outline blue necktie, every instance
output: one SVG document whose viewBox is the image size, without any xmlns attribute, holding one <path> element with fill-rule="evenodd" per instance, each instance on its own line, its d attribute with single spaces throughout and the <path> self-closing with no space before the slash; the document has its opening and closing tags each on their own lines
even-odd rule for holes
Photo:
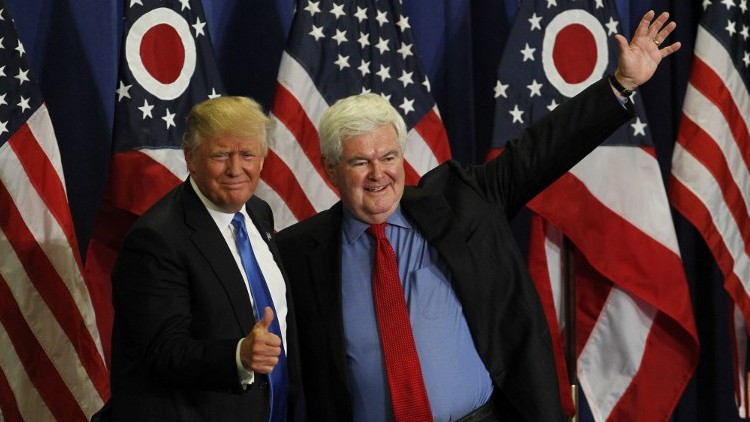
<svg viewBox="0 0 750 422">
<path fill-rule="evenodd" d="M 261 321 L 266 306 L 270 306 L 274 310 L 275 317 L 268 330 L 282 339 L 279 322 L 279 317 L 261 270 L 252 249 L 246 229 L 243 214 L 238 212 L 234 216 L 231 223 L 235 229 L 237 247 L 247 277 L 255 308 L 256 321 Z M 271 410 L 270 421 L 275 422 L 286 421 L 287 408 L 288 382 L 287 361 L 282 341 L 282 351 L 277 364 L 269 375 L 271 390 Z"/>
</svg>

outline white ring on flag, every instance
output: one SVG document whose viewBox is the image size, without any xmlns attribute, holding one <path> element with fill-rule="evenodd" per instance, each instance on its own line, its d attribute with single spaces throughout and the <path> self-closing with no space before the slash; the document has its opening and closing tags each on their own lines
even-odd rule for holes
<svg viewBox="0 0 750 422">
<path fill-rule="evenodd" d="M 545 73 L 551 84 L 563 95 L 567 97 L 573 97 L 587 87 L 598 80 L 605 72 L 608 62 L 608 51 L 607 36 L 599 20 L 588 12 L 581 9 L 570 9 L 562 12 L 555 16 L 547 26 L 543 40 L 542 57 L 542 62 Z M 594 39 L 596 47 L 596 62 L 592 71 L 588 78 L 578 83 L 567 83 L 560 74 L 554 61 L 553 53 L 557 37 L 560 31 L 572 24 L 580 24 L 589 30 Z"/>
<path fill-rule="evenodd" d="M 196 47 L 186 20 L 174 10 L 161 7 L 146 13 L 133 23 L 127 35 L 125 49 L 127 63 L 136 81 L 151 94 L 162 100 L 172 100 L 180 96 L 187 88 L 193 75 L 196 65 Z M 154 78 L 145 67 L 140 54 L 140 49 L 143 37 L 150 29 L 159 24 L 165 24 L 173 28 L 182 41 L 185 55 L 183 65 L 179 75 L 174 82 L 166 84 Z"/>
</svg>

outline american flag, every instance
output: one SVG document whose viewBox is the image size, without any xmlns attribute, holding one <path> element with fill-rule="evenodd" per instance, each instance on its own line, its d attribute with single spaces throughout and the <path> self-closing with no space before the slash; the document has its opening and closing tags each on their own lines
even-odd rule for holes
<svg viewBox="0 0 750 422">
<path fill-rule="evenodd" d="M 320 160 L 317 125 L 322 114 L 335 100 L 351 95 L 366 92 L 378 93 L 386 97 L 405 119 L 409 132 L 405 151 L 407 184 L 416 184 L 420 176 L 438 164 L 450 158 L 448 139 L 436 106 L 429 92 L 429 82 L 421 67 L 409 21 L 399 0 L 325 0 L 317 1 L 299 0 L 297 5 L 290 35 L 281 61 L 272 113 L 275 124 L 270 137 L 271 150 L 265 161 L 258 195 L 270 203 L 274 211 L 277 228 L 281 229 L 331 206 L 338 198 L 338 191 L 326 180 Z"/>
<path fill-rule="evenodd" d="M 108 352 L 112 315 L 110 281 L 110 273 L 122 240 L 133 221 L 166 193 L 186 178 L 188 174 L 181 147 L 186 115 L 194 104 L 222 93 L 223 88 L 216 64 L 201 3 L 197 0 L 130 0 L 125 3 L 124 26 L 120 67 L 116 90 L 115 123 L 113 137 L 113 152 L 106 189 L 87 254 L 86 265 L 86 277 L 100 291 L 95 306 L 100 318 L 108 321 L 105 347 Z"/>
<path fill-rule="evenodd" d="M 677 141 L 673 154 L 669 190 L 672 203 L 699 231 L 712 252 L 724 276 L 724 285 L 737 309 L 735 320 L 738 328 L 743 327 L 750 316 L 750 191 L 750 16 L 747 0 L 706 1 L 702 2 L 704 12 L 697 32 L 693 66 L 684 101 L 682 118 Z M 745 364 L 737 365 L 738 401 L 741 416 L 747 417 Z M 736 332 L 737 344 L 742 349 L 747 342 L 746 331 L 739 328 Z M 741 350 L 735 355 L 737 363 L 745 363 L 745 353 Z"/>
<path fill-rule="evenodd" d="M 549 237 L 531 242 L 530 267 L 543 300 L 563 291 L 560 257 L 565 255 L 560 240 L 565 235 L 576 247 L 575 263 L 576 327 L 560 327 L 576 330 L 577 379 L 597 421 L 668 420 L 698 361 L 698 342 L 687 284 L 665 191 L 640 99 L 637 93 L 632 98 L 638 115 L 559 180 L 530 202 L 529 207 L 547 225 L 534 233 L 549 233 Z M 619 54 L 613 35 L 623 31 L 613 3 L 607 0 L 546 0 L 521 2 L 501 61 L 495 90 L 496 104 L 494 146 L 500 148 L 506 140 L 517 136 L 523 128 L 614 69 Z M 546 310 L 552 330 L 556 330 L 562 311 L 558 308 Z M 557 351 L 561 350 L 562 337 L 555 337 Z M 554 298 L 547 301 L 547 306 L 562 303 Z"/>
<path fill-rule="evenodd" d="M 108 374 L 101 340 L 89 291 L 82 275 L 81 259 L 68 203 L 60 153 L 48 111 L 25 58 L 25 52 L 2 0 L 0 0 L 0 345 L 0 419 L 7 421 L 86 421 L 109 397 Z"/>
</svg>

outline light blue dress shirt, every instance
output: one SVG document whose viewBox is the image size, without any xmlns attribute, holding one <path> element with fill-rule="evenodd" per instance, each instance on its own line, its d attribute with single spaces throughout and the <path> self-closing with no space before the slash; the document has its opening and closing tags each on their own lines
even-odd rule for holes
<svg viewBox="0 0 750 422">
<path fill-rule="evenodd" d="M 490 377 L 474 346 L 461 306 L 451 286 L 449 271 L 436 252 L 403 215 L 399 208 L 387 221 L 386 235 L 393 246 L 398 259 L 399 269 L 422 371 L 433 415 L 434 421 L 449 421 L 458 419 L 487 402 L 492 395 L 493 387 Z M 365 232 L 369 225 L 358 220 L 345 209 L 342 234 L 342 295 L 345 339 L 353 402 L 354 420 L 358 422 L 368 421 L 379 422 L 392 420 L 392 412 L 374 306 L 371 277 L 374 254 L 374 239 Z"/>
</svg>

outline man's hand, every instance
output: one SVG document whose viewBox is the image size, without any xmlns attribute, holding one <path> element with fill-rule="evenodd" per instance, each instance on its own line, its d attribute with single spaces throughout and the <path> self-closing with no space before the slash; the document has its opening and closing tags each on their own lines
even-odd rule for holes
<svg viewBox="0 0 750 422">
<path fill-rule="evenodd" d="M 635 31 L 633 38 L 629 44 L 626 38 L 619 33 L 615 37 L 620 49 L 619 63 L 614 76 L 625 88 L 633 90 L 647 81 L 652 77 L 662 59 L 675 52 L 681 47 L 681 42 L 676 42 L 669 45 L 664 45 L 666 38 L 677 27 L 674 21 L 667 23 L 669 16 L 668 12 L 663 12 L 654 21 L 655 11 L 648 11 L 643 17 Z"/>
<path fill-rule="evenodd" d="M 255 324 L 251 331 L 242 343 L 240 351 L 240 358 L 243 366 L 247 369 L 257 373 L 266 374 L 271 372 L 278 362 L 281 351 L 282 340 L 276 335 L 267 331 L 274 318 L 274 313 L 271 307 L 265 307 L 264 312 L 263 319 Z"/>
</svg>

